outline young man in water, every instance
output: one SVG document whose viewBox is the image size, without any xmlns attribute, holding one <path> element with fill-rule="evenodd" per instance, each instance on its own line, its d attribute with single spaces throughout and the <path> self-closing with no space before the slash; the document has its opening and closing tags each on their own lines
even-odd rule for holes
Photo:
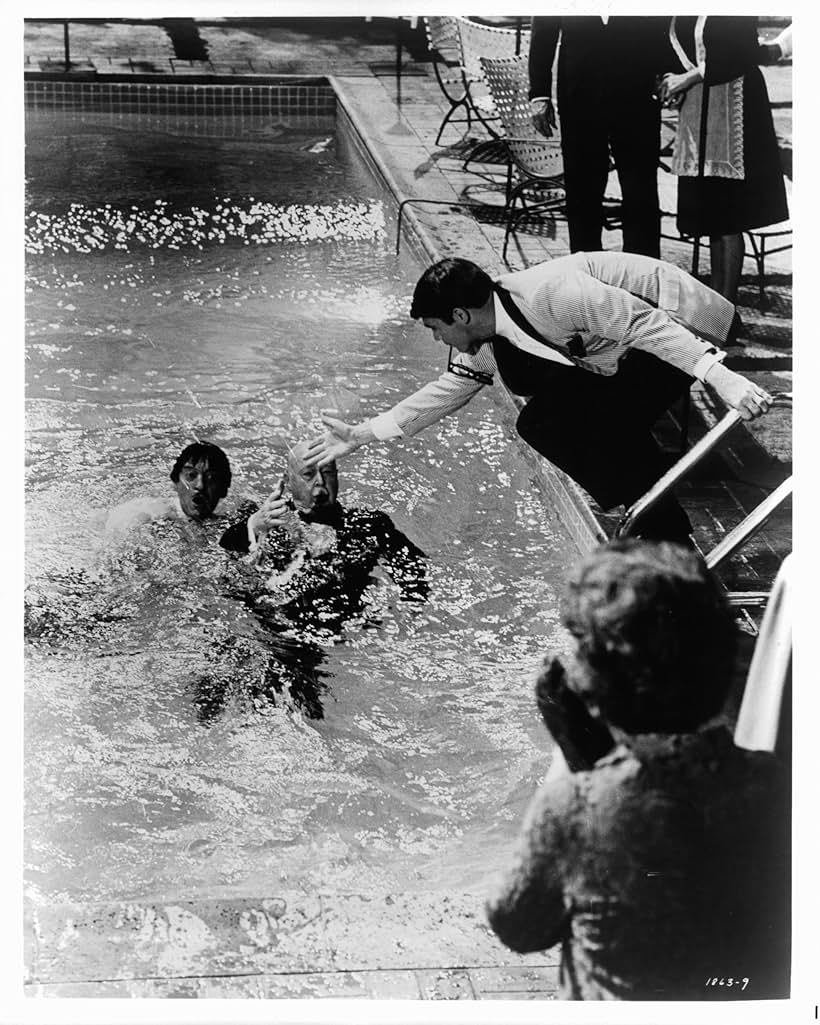
<svg viewBox="0 0 820 1025">
<path fill-rule="evenodd" d="M 227 493 L 231 483 L 231 471 L 228 458 L 221 448 L 208 442 L 196 442 L 185 447 L 178 456 L 170 472 L 175 492 L 174 496 L 152 497 L 137 497 L 112 508 L 108 513 L 98 555 L 109 549 L 118 554 L 126 536 L 139 526 L 162 521 L 170 523 L 191 520 L 202 522 L 212 517 L 220 501 Z M 25 636 L 59 644 L 68 637 L 85 635 L 91 630 L 102 629 L 102 624 L 130 618 L 130 614 L 124 614 L 113 590 L 109 589 L 110 565 L 103 570 L 96 569 L 91 576 L 86 569 L 72 569 L 28 589 L 25 602 Z M 108 607 L 112 599 L 115 607 Z M 156 547 L 152 538 L 151 549 Z"/>
<path fill-rule="evenodd" d="M 231 470 L 227 455 L 215 444 L 197 441 L 185 447 L 177 458 L 170 472 L 170 478 L 174 485 L 175 497 L 135 498 L 114 507 L 109 513 L 106 523 L 106 531 L 130 529 L 140 524 L 165 519 L 189 519 L 201 521 L 211 517 L 221 499 L 227 495 L 231 482 Z"/>
</svg>

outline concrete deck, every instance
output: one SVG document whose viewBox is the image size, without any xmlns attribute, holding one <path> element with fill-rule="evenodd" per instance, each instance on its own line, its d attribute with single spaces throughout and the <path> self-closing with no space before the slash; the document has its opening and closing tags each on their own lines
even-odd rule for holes
<svg viewBox="0 0 820 1025">
<path fill-rule="evenodd" d="M 429 999 L 550 999 L 556 992 L 558 951 L 520 958 L 503 949 L 485 926 L 481 894 L 397 894 L 373 896 L 328 893 L 308 897 L 286 894 L 254 899 L 197 900 L 173 904 L 145 902 L 101 906 L 30 908 L 26 923 L 26 992 L 33 997 L 353 997 Z M 199 31 L 209 47 L 212 74 L 332 74 L 344 116 L 371 153 L 375 168 L 398 199 L 416 196 L 456 202 L 477 179 L 462 170 L 464 142 L 452 128 L 438 147 L 433 140 L 446 107 L 428 65 L 404 55 L 400 83 L 396 76 L 393 30 L 382 26 L 342 26 L 334 37 L 300 29 L 202 23 Z M 700 545 L 706 551 L 789 471 L 791 458 L 790 410 L 772 416 L 767 425 L 733 435 L 723 458 L 712 460 L 682 492 L 695 521 Z M 741 313 L 750 330 L 746 345 L 731 355 L 773 389 L 791 390 L 791 254 L 773 256 L 767 306 L 759 305 L 750 264 L 743 285 Z M 504 270 L 500 257 L 503 228 L 500 187 L 482 183 L 488 208 L 481 216 L 462 209 L 416 209 L 411 216 L 416 247 L 429 258 L 465 252 L 491 272 Z M 155 26 L 72 27 L 73 53 L 87 71 L 192 74 L 206 69 L 176 61 L 167 35 Z M 557 506 L 579 548 L 586 548 L 613 526 L 564 475 L 533 456 L 533 478 Z M 791 543 L 790 513 L 784 510 L 731 567 L 727 584 L 764 589 Z M 514 268 L 568 252 L 565 224 L 558 219 L 521 232 L 509 255 Z M 52 71 L 62 57 L 62 27 L 32 25 L 26 31 L 26 71 Z M 694 396 L 693 437 L 722 413 L 702 388 Z M 662 174 L 665 235 L 674 233 L 674 181 Z M 690 248 L 665 239 L 663 257 L 688 267 Z M 512 438 L 515 407 L 510 396 L 494 388 Z M 619 249 L 619 234 L 610 232 L 605 246 Z M 673 426 L 661 428 L 673 443 Z"/>
<path fill-rule="evenodd" d="M 475 999 L 552 999 L 557 989 L 558 951 L 520 957 L 503 949 L 485 924 L 481 894 L 424 894 L 273 896 L 262 899 L 194 900 L 167 904 L 143 903 L 40 909 L 29 912 L 26 930 L 29 996 L 66 997 L 356 998 L 444 1000 Z"/>
</svg>

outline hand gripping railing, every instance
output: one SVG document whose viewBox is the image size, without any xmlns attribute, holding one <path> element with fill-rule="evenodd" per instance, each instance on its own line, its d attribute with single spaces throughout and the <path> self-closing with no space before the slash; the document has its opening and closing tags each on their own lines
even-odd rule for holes
<svg viewBox="0 0 820 1025">
<path fill-rule="evenodd" d="M 615 538 L 629 536 L 636 521 L 659 501 L 683 476 L 706 456 L 741 420 L 739 413 L 732 409 L 672 467 L 657 481 L 655 485 L 626 511 L 614 533 Z M 718 544 L 707 557 L 707 565 L 713 569 L 738 549 L 757 531 L 776 508 L 792 493 L 792 482 L 790 476 Z M 779 393 L 773 397 L 773 407 L 791 404 L 791 393 Z"/>
</svg>

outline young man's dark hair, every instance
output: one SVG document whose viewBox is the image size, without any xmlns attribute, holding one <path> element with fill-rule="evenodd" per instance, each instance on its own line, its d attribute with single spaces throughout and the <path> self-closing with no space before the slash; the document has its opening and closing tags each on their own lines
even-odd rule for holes
<svg viewBox="0 0 820 1025">
<path fill-rule="evenodd" d="M 226 496 L 230 487 L 232 476 L 228 458 L 222 449 L 212 443 L 204 442 L 195 442 L 186 446 L 178 456 L 170 473 L 170 478 L 174 484 L 178 483 L 181 470 L 187 464 L 195 465 L 201 462 L 206 462 L 219 479 L 218 494 L 219 499 Z"/>
<path fill-rule="evenodd" d="M 427 269 L 418 281 L 414 291 L 410 314 L 413 319 L 436 318 L 448 323 L 453 322 L 453 308 L 477 309 L 483 307 L 493 292 L 493 283 L 488 274 L 471 261 L 460 258 L 450 258 L 439 261 Z"/>
<path fill-rule="evenodd" d="M 580 563 L 570 579 L 562 619 L 579 644 L 571 684 L 610 723 L 630 733 L 677 733 L 693 731 L 722 710 L 730 685 L 737 638 L 736 628 L 722 589 L 698 554 L 671 543 L 650 544 L 634 539 L 614 542 L 593 552 Z"/>
</svg>

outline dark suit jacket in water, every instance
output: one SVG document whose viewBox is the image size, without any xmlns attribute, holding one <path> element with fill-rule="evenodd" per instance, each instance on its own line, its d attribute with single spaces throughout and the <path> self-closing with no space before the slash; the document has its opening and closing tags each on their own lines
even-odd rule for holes
<svg viewBox="0 0 820 1025">
<path fill-rule="evenodd" d="M 291 706 L 312 718 L 323 718 L 322 694 L 327 690 L 324 649 L 315 641 L 337 636 L 346 622 L 362 611 L 364 593 L 373 579 L 371 575 L 377 564 L 382 561 L 407 600 L 425 600 L 429 587 L 425 578 L 426 556 L 399 530 L 385 513 L 366 509 L 344 509 L 336 503 L 315 521 L 304 518 L 296 536 L 277 526 L 266 535 L 256 561 L 234 560 L 225 579 L 228 594 L 249 606 L 264 631 L 262 637 L 249 637 L 232 633 L 214 636 L 209 653 L 210 671 L 195 680 L 195 703 L 200 720 L 214 720 L 231 696 L 263 713 L 271 705 Z M 249 552 L 248 520 L 258 506 L 247 502 L 240 511 L 240 518 L 223 533 L 219 544 L 235 554 Z"/>
<path fill-rule="evenodd" d="M 380 562 L 400 588 L 404 600 L 425 600 L 430 586 L 425 579 L 426 563 L 424 553 L 396 528 L 387 513 L 365 508 L 343 508 L 338 502 L 315 518 L 300 517 L 306 538 L 295 538 L 284 528 L 277 527 L 268 533 L 263 543 L 262 562 L 254 566 L 236 566 L 246 598 L 260 614 L 275 613 L 310 633 L 337 633 L 347 620 L 360 611 L 365 590 L 373 582 L 372 573 Z M 250 505 L 242 510 L 243 516 L 223 534 L 220 543 L 227 550 L 242 553 L 249 551 L 247 521 L 257 507 Z M 304 561 L 282 587 L 270 591 L 268 583 L 272 574 L 285 574 L 300 550 L 304 550 Z M 310 551 L 310 534 L 317 530 L 326 532 L 317 555 Z"/>
<path fill-rule="evenodd" d="M 572 251 L 594 251 L 602 249 L 603 198 L 609 169 L 610 147 L 622 190 L 623 249 L 627 251 L 659 257 L 660 222 L 657 177 L 660 149 L 660 104 L 655 95 L 655 77 L 667 69 L 671 51 L 667 34 L 669 17 L 610 17 L 606 23 L 598 16 L 533 17 L 529 65 L 531 98 L 552 96 L 552 69 L 558 42 L 557 98 L 566 189 L 566 207 Z"/>
<path fill-rule="evenodd" d="M 773 755 L 736 748 L 728 731 L 720 727 L 682 735 L 636 735 L 599 760 L 593 769 L 545 781 L 529 809 L 513 863 L 488 905 L 491 926 L 505 944 L 522 953 L 562 944 L 561 997 L 575 999 L 756 999 L 788 996 L 789 955 L 788 805 L 785 773 Z"/>
</svg>

